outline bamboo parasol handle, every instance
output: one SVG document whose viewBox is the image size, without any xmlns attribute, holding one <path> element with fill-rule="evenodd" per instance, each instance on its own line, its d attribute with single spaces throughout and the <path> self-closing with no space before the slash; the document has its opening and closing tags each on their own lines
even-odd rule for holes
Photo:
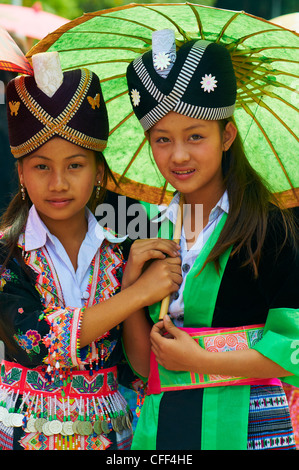
<svg viewBox="0 0 299 470">
<path fill-rule="evenodd" d="M 179 244 L 180 240 L 182 227 L 183 217 L 183 201 L 184 199 L 182 194 L 181 193 L 179 203 L 178 216 L 176 221 L 173 239 L 173 241 Z M 162 320 L 167 313 L 168 313 L 168 309 L 170 300 L 170 295 L 169 295 L 163 299 L 161 303 L 160 313 L 159 316 L 159 320 Z"/>
</svg>

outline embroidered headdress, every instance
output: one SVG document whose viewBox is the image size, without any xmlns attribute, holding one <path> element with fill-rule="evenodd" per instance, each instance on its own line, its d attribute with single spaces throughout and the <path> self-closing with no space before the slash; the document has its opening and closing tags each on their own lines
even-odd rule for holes
<svg viewBox="0 0 299 470">
<path fill-rule="evenodd" d="M 154 125 L 169 112 L 173 111 L 190 117 L 207 120 L 218 120 L 227 118 L 234 113 L 236 97 L 236 80 L 230 55 L 226 48 L 222 45 L 204 40 L 193 40 L 184 44 L 176 52 L 174 34 L 172 30 L 155 31 L 153 38 L 153 49 L 145 53 L 129 64 L 127 71 L 127 80 L 133 109 L 145 132 Z"/>
<path fill-rule="evenodd" d="M 34 76 L 21 75 L 10 82 L 7 88 L 7 102 L 9 137 L 12 153 L 17 159 L 35 150 L 55 136 L 61 137 L 79 146 L 96 151 L 102 151 L 106 147 L 109 129 L 107 112 L 101 89 L 99 78 L 92 72 L 86 69 L 78 69 L 62 73 L 57 51 L 33 55 L 32 60 Z"/>
</svg>

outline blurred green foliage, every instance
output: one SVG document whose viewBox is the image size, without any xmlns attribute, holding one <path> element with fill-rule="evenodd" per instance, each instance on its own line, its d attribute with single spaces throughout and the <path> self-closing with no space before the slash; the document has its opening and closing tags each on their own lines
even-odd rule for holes
<svg viewBox="0 0 299 470">
<path fill-rule="evenodd" d="M 38 2 L 42 5 L 42 10 L 53 13 L 68 19 L 73 19 L 81 15 L 86 12 L 91 12 L 110 8 L 117 7 L 131 3 L 156 3 L 149 0 L 137 2 L 118 0 L 42 0 Z M 23 6 L 32 7 L 37 0 L 17 0 L 19 4 L 20 1 Z M 201 0 L 199 3 L 203 5 L 214 6 L 217 0 Z M 179 3 L 183 0 L 173 0 L 168 3 Z M 14 1 L 9 1 L 5 0 L 0 3 L 14 3 Z"/>
<path fill-rule="evenodd" d="M 50 12 L 71 20 L 82 15 L 86 12 L 91 12 L 115 7 L 119 7 L 131 3 L 161 3 L 164 1 L 158 2 L 147 0 L 142 1 L 108 0 L 23 0 L 0 0 L 1 3 L 15 3 L 30 7 L 36 3 L 40 3 L 44 11 Z M 271 18 L 271 12 L 276 11 L 277 15 L 298 11 L 298 0 L 265 0 L 261 3 L 254 0 L 193 0 L 193 3 L 239 11 L 243 10 L 249 13 L 269 19 Z M 172 0 L 164 3 L 181 3 L 185 0 Z M 275 4 L 279 4 L 278 11 L 274 9 Z"/>
</svg>

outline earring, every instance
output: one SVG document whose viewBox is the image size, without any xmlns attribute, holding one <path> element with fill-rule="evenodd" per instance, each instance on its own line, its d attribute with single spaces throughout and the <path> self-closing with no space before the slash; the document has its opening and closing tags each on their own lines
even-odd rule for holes
<svg viewBox="0 0 299 470">
<path fill-rule="evenodd" d="M 96 196 L 95 194 L 96 199 L 98 199 L 100 195 L 101 188 L 100 184 L 101 182 L 100 179 L 97 183 L 96 192 Z"/>
<path fill-rule="evenodd" d="M 21 182 L 21 190 L 20 188 L 21 193 L 21 197 L 23 201 L 26 199 L 26 191 L 24 186 Z"/>
</svg>

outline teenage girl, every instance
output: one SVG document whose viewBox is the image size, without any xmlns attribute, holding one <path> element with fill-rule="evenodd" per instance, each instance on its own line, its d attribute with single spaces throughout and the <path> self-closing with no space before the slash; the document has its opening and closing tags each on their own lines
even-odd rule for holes
<svg viewBox="0 0 299 470">
<path fill-rule="evenodd" d="M 133 443 L 133 449 L 244 449 L 295 449 L 294 437 L 286 398 L 279 378 L 297 385 L 299 373 L 297 355 L 299 332 L 299 293 L 298 289 L 299 269 L 298 247 L 293 216 L 275 206 L 271 193 L 246 158 L 233 116 L 236 100 L 236 80 L 229 52 L 223 45 L 201 40 L 186 42 L 177 52 L 175 60 L 165 51 L 151 51 L 133 61 L 128 67 L 127 78 L 133 109 L 147 136 L 156 163 L 161 173 L 177 192 L 167 211 L 164 223 L 171 230 L 178 216 L 180 195 L 187 209 L 180 238 L 183 281 L 177 293 L 172 294 L 168 314 L 159 322 L 160 304 L 149 308 L 153 325 L 150 337 L 152 351 L 148 389 Z M 131 255 L 139 248 L 136 244 Z"/>
</svg>

